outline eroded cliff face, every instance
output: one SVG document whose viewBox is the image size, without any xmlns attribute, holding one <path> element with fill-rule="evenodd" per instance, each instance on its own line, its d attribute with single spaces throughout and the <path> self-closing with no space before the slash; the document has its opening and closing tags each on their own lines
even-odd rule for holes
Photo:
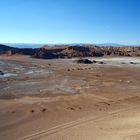
<svg viewBox="0 0 140 140">
<path fill-rule="evenodd" d="M 105 46 L 87 45 L 76 45 L 78 46 L 62 45 L 50 46 L 46 45 L 41 48 L 35 49 L 27 48 L 29 49 L 23 49 L 15 48 L 3 45 L 0 45 L 0 54 L 12 55 L 19 54 L 25 55 L 29 55 L 35 58 L 51 59 L 58 58 L 64 58 L 81 57 L 94 57 L 111 56 L 133 56 L 137 57 L 140 56 L 140 46 L 133 46 L 119 47 Z"/>
</svg>

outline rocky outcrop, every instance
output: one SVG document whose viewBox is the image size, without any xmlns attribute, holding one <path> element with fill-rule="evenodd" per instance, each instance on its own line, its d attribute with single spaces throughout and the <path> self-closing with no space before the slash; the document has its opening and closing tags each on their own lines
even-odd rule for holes
<svg viewBox="0 0 140 140">
<path fill-rule="evenodd" d="M 111 56 L 140 56 L 140 47 L 130 46 L 126 47 L 122 46 L 118 47 L 114 47 L 110 46 L 111 47 L 105 46 L 88 45 L 76 46 L 71 46 L 66 45 L 62 46 L 52 46 L 54 47 L 45 46 L 43 47 L 47 52 L 57 55 L 58 57 L 61 56 L 70 58 L 75 57 L 94 57 Z"/>
<path fill-rule="evenodd" d="M 113 46 L 108 47 L 104 46 L 105 47 L 101 47 L 101 49 L 104 54 L 105 55 L 120 56 L 140 56 L 140 46 L 127 46 L 123 47 L 125 46 L 121 47 L 122 46 L 118 47 L 111 47 Z"/>
<path fill-rule="evenodd" d="M 57 54 L 55 54 L 47 50 L 42 48 L 43 49 L 40 49 L 33 54 L 32 57 L 35 58 L 49 59 L 53 59 L 61 57 Z"/>
<path fill-rule="evenodd" d="M 68 46 L 64 45 L 66 46 L 55 46 L 51 47 L 45 46 L 42 48 L 48 51 L 47 52 L 54 54 L 61 58 L 64 57 L 62 58 L 66 58 L 81 57 L 89 57 L 96 56 L 100 57 L 104 55 L 100 49 L 96 47 L 84 46 Z"/>
</svg>

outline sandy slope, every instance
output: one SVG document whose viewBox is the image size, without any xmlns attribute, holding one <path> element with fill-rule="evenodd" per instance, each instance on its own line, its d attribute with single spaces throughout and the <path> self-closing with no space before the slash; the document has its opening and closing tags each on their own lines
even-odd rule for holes
<svg viewBox="0 0 140 140">
<path fill-rule="evenodd" d="M 15 95 L 26 92 L 26 94 L 36 92 L 40 94 L 37 96 L 24 96 L 20 95 L 20 98 L 0 99 L 0 140 L 139 140 L 140 138 L 140 87 L 139 88 L 140 82 L 139 67 L 134 67 L 127 65 L 118 66 L 104 65 L 100 66 L 90 65 L 78 65 L 68 61 L 60 60 L 50 60 L 52 61 L 37 60 L 28 58 L 24 58 L 17 56 L 19 57 L 5 58 L 0 58 L 5 60 L 9 59 L 15 64 L 22 61 L 23 65 L 25 68 L 18 78 L 11 78 L 7 81 L 1 80 L 1 85 L 0 93 L 6 95 L 13 89 Z M 55 76 L 51 74 L 43 76 L 41 75 L 29 75 L 28 79 L 25 78 L 25 74 L 33 64 L 38 69 L 42 68 L 43 70 L 49 68 Z M 49 88 L 52 94 L 59 92 L 64 94 L 63 95 L 51 96 L 47 91 L 43 92 L 43 97 L 38 96 L 41 95 L 38 91 Z M 22 88 L 21 84 L 27 82 L 28 88 Z M 78 94 L 70 94 L 72 89 L 77 89 L 73 91 Z M 53 90 L 54 85 L 59 85 Z M 51 66 L 47 65 L 51 62 Z M 78 70 L 79 66 L 82 70 Z M 71 69 L 71 72 L 66 70 Z M 64 90 L 65 88 L 70 90 Z"/>
<path fill-rule="evenodd" d="M 97 99 L 93 96 L 89 95 L 77 95 L 77 97 L 71 97 L 67 98 L 62 96 L 61 98 L 51 101 L 51 105 L 47 98 L 45 99 L 33 97 L 29 98 L 28 97 L 20 99 L 17 101 L 10 101 L 7 103 L 2 100 L 1 105 L 3 106 L 2 102 L 4 102 L 4 109 L 7 111 L 3 112 L 4 118 L 1 114 L 1 120 L 3 123 L 0 128 L 0 135 L 1 139 L 5 139 L 9 140 L 13 139 L 30 140 L 38 139 L 41 140 L 56 140 L 67 139 L 76 140 L 74 139 L 80 140 L 84 139 L 89 140 L 95 139 L 100 140 L 100 139 L 107 140 L 121 140 L 125 139 L 128 140 L 139 139 L 140 125 L 140 113 L 139 106 L 140 108 L 139 100 L 140 102 L 140 97 L 136 96 L 131 97 L 118 100 L 111 100 L 105 101 Z M 34 108 L 35 112 L 33 114 L 29 111 Z M 48 109 L 44 112 L 42 112 L 42 108 Z M 41 101 L 41 105 L 39 104 Z"/>
<path fill-rule="evenodd" d="M 69 139 L 76 140 L 74 139 L 81 140 L 83 139 L 90 140 L 94 139 L 99 140 L 124 140 L 124 139 L 131 140 L 136 140 L 140 139 L 140 112 L 138 107 L 136 108 L 129 108 L 125 110 L 118 111 L 113 113 L 92 119 L 86 120 L 79 123 L 75 122 L 75 124 L 70 125 L 66 127 L 61 127 L 56 130 L 50 130 L 54 132 L 50 132 L 49 130 L 39 135 L 35 135 L 26 139 L 33 139 L 35 138 L 43 140 L 48 139 L 57 140 L 66 139 L 71 140 Z"/>
</svg>

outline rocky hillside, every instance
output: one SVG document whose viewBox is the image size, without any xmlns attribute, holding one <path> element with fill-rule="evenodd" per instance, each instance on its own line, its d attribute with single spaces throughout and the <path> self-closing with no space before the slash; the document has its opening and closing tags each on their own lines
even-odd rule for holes
<svg viewBox="0 0 140 140">
<path fill-rule="evenodd" d="M 17 54 L 26 55 L 31 55 L 31 56 L 35 54 L 36 52 L 37 54 L 38 49 L 34 49 L 28 48 L 30 49 L 26 48 L 28 49 L 25 48 L 25 49 L 16 48 L 4 45 L 0 44 L 0 54 L 3 55 L 8 55 L 8 56 Z"/>
<path fill-rule="evenodd" d="M 65 45 L 63 46 L 51 46 L 53 47 L 47 46 L 43 46 L 34 56 L 34 57 L 43 58 L 49 58 L 53 57 L 56 58 L 64 58 L 81 57 L 94 57 L 111 56 L 140 56 L 140 47 L 135 47 L 131 46 L 125 47 L 115 47 L 109 46 L 111 47 L 103 46 L 88 45 L 76 46 L 71 46 Z M 49 54 L 51 55 L 48 55 Z"/>
<path fill-rule="evenodd" d="M 27 48 L 29 49 L 23 49 L 15 48 L 3 45 L 0 45 L 0 54 L 14 55 L 16 54 L 29 55 L 35 58 L 51 59 L 58 58 L 64 58 L 81 57 L 93 57 L 112 56 L 136 56 L 136 57 L 140 56 L 140 46 L 138 47 L 133 46 L 123 47 L 125 46 L 119 47 L 105 46 L 87 45 L 79 45 L 75 46 L 69 45 L 62 45 L 50 46 L 46 45 L 41 48 L 35 49 Z"/>
<path fill-rule="evenodd" d="M 7 51 L 16 49 L 14 47 L 10 47 L 5 45 L 0 44 L 0 52 L 1 54 L 6 52 Z"/>
</svg>

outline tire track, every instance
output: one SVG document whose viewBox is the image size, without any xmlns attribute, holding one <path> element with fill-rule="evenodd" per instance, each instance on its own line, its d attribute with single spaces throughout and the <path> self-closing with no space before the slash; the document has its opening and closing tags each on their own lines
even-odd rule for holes
<svg viewBox="0 0 140 140">
<path fill-rule="evenodd" d="M 140 106 L 133 106 L 135 107 L 131 107 L 126 109 L 122 109 L 118 111 L 111 113 L 109 113 L 106 115 L 99 116 L 94 118 L 93 117 L 83 118 L 76 121 L 73 121 L 69 123 L 67 123 L 53 127 L 49 129 L 42 131 L 33 134 L 20 139 L 21 140 L 37 140 L 44 137 L 54 134 L 58 132 L 60 132 L 67 129 L 83 124 L 87 123 L 91 121 L 98 121 L 107 117 L 112 116 L 118 114 L 122 112 L 126 112 L 136 108 Z"/>
</svg>

